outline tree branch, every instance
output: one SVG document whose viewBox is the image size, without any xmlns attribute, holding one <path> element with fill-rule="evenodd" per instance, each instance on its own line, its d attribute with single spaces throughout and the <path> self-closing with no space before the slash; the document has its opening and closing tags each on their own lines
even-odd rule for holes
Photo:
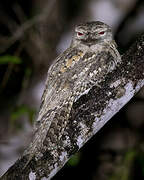
<svg viewBox="0 0 144 180">
<path fill-rule="evenodd" d="M 69 120 L 68 121 L 67 127 L 61 139 L 66 142 L 62 144 L 63 146 L 59 148 L 55 158 L 51 157 L 51 153 L 54 153 L 54 148 L 51 152 L 46 149 L 40 159 L 36 159 L 31 152 L 28 155 L 24 153 L 22 157 L 10 168 L 8 170 L 0 179 L 3 180 L 14 180 L 18 179 L 25 180 L 29 179 L 32 180 L 47 179 L 51 179 L 64 165 L 71 156 L 76 152 L 94 135 L 103 127 L 105 123 L 113 117 L 144 85 L 144 33 L 132 46 L 122 57 L 122 63 L 105 78 L 105 81 L 101 82 L 98 86 L 94 86 L 85 94 L 80 97 L 73 105 Z M 64 138 L 67 136 L 69 137 L 69 142 Z"/>
</svg>

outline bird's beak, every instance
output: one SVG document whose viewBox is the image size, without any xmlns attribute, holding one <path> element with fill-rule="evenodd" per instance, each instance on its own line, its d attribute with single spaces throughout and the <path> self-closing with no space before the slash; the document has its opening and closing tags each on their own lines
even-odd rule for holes
<svg viewBox="0 0 144 180">
<path fill-rule="evenodd" d="M 86 45 L 90 46 L 96 44 L 98 40 L 96 39 L 92 39 L 90 36 L 88 39 L 83 41 Z"/>
</svg>

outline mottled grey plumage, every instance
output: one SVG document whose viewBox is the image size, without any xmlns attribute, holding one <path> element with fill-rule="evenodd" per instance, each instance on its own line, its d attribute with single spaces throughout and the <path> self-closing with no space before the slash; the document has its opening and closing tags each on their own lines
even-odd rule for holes
<svg viewBox="0 0 144 180">
<path fill-rule="evenodd" d="M 43 149 L 49 150 L 51 154 L 51 156 L 56 157 L 57 149 L 62 145 L 60 140 L 65 130 L 67 123 L 71 110 L 73 104 L 79 97 L 85 93 L 93 86 L 104 80 L 104 78 L 121 62 L 121 58 L 116 48 L 115 42 L 113 39 L 111 29 L 109 26 L 101 22 L 95 21 L 97 22 L 90 22 L 82 24 L 76 26 L 70 47 L 64 52 L 59 56 L 56 59 L 50 68 L 48 72 L 45 89 L 43 95 L 40 109 L 36 124 L 36 134 L 31 145 L 30 149 L 26 151 L 26 154 L 31 150 L 36 158 L 40 158 L 42 153 Z M 52 150 L 55 150 L 55 154 L 54 152 L 51 153 Z"/>
</svg>

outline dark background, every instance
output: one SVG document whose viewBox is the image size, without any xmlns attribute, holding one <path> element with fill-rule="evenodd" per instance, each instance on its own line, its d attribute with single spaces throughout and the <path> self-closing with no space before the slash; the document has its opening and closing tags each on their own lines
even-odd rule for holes
<svg viewBox="0 0 144 180">
<path fill-rule="evenodd" d="M 40 104 L 40 99 L 43 91 L 46 75 L 48 68 L 57 55 L 65 50 L 69 46 L 74 26 L 80 22 L 95 20 L 99 20 L 108 24 L 112 27 L 115 39 L 117 43 L 120 53 L 123 54 L 140 34 L 144 32 L 144 0 L 58 0 L 31 0 L 27 1 L 19 0 L 1 0 L 0 3 L 0 175 L 2 175 L 16 160 L 24 150 L 30 141 L 32 134 L 32 126 Z M 139 93 L 86 144 L 66 165 L 53 179 L 55 180 L 64 179 L 105 180 L 127 180 L 144 179 L 144 116 L 144 88 Z"/>
</svg>

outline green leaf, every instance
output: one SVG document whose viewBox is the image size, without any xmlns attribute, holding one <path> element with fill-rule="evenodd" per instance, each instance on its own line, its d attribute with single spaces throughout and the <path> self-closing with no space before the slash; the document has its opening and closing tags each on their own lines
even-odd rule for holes
<svg viewBox="0 0 144 180">
<path fill-rule="evenodd" d="M 28 77 L 31 75 L 32 71 L 32 69 L 27 67 L 25 71 L 25 75 Z"/>
<path fill-rule="evenodd" d="M 10 63 L 15 64 L 21 64 L 22 61 L 21 60 L 19 57 L 15 56 L 7 55 L 3 55 L 5 56 L 0 56 L 0 64 L 6 64 Z"/>
<path fill-rule="evenodd" d="M 33 123 L 34 116 L 35 112 L 36 111 L 32 109 L 25 105 L 22 105 L 18 107 L 12 112 L 11 117 L 11 122 L 13 122 L 13 123 L 19 118 L 24 115 L 27 115 L 29 119 L 30 123 Z"/>
<path fill-rule="evenodd" d="M 15 109 L 15 110 L 11 115 L 11 120 L 14 121 L 20 117 L 21 116 L 27 113 L 27 108 L 23 106 L 21 106 Z"/>
<path fill-rule="evenodd" d="M 72 156 L 68 162 L 68 165 L 73 166 L 77 166 L 80 161 L 80 153 L 76 153 L 76 154 Z"/>
<path fill-rule="evenodd" d="M 143 177 L 144 177 L 144 154 L 142 150 L 142 152 L 140 151 L 137 158 L 138 164 L 141 168 L 141 172 Z"/>
</svg>

